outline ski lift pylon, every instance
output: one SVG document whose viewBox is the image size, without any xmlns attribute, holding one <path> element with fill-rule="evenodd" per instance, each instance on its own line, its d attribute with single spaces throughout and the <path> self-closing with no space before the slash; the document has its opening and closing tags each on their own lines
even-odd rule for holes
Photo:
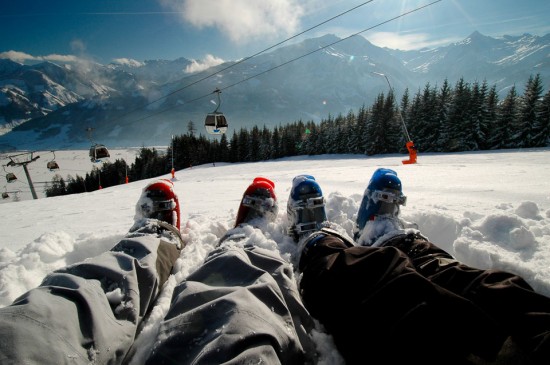
<svg viewBox="0 0 550 365">
<path fill-rule="evenodd" d="M 216 135 L 220 134 L 224 134 L 227 130 L 228 126 L 227 120 L 224 114 L 218 111 L 219 107 L 220 107 L 221 101 L 220 95 L 221 91 L 217 89 L 212 93 L 217 93 L 218 99 L 218 103 L 216 109 L 212 113 L 208 113 L 205 120 L 205 128 L 207 133 Z"/>
</svg>

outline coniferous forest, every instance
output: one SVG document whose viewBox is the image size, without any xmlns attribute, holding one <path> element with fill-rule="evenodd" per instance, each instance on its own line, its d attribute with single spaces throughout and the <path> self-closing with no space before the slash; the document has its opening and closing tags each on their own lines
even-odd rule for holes
<svg viewBox="0 0 550 365">
<path fill-rule="evenodd" d="M 407 134 L 420 152 L 451 152 L 540 147 L 550 146 L 550 91 L 544 93 L 542 79 L 538 74 L 528 79 L 522 93 L 513 86 L 507 90 L 504 98 L 500 101 L 496 87 L 477 81 L 470 83 L 462 79 L 452 86 L 446 80 L 440 85 L 427 85 L 413 95 L 407 89 L 398 102 L 392 92 L 378 95 L 371 107 L 362 106 L 356 111 L 349 111 L 347 115 L 329 116 L 320 122 L 306 121 L 297 121 L 270 129 L 256 125 L 250 129 L 242 128 L 228 136 L 224 134 L 216 138 L 208 138 L 201 133 L 197 136 L 194 123 L 190 121 L 187 134 L 176 136 L 171 140 L 167 152 L 144 147 L 130 166 L 123 159 L 104 163 L 100 169 L 95 168 L 83 178 L 79 176 L 63 178 L 57 174 L 46 189 L 46 197 L 84 192 L 124 183 L 127 175 L 131 182 L 169 173 L 173 167 L 177 170 L 207 163 L 226 162 L 252 162 L 299 155 L 340 154 L 352 154 L 375 155 L 406 152 L 405 145 Z"/>
</svg>

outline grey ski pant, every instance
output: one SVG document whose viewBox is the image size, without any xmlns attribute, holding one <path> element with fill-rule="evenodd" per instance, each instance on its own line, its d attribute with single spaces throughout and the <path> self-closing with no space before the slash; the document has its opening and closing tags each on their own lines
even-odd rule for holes
<svg viewBox="0 0 550 365">
<path fill-rule="evenodd" d="M 228 245 L 211 252 L 201 267 L 176 287 L 169 312 L 162 323 L 157 345 L 147 364 L 276 364 L 304 364 L 312 361 L 315 349 L 307 332 L 313 328 L 313 321 L 303 306 L 291 266 L 276 252 L 252 246 L 234 246 Z"/>
<path fill-rule="evenodd" d="M 163 241 L 155 232 L 143 227 L 130 233 L 111 250 L 95 257 L 53 272 L 44 279 L 40 286 L 29 291 L 15 300 L 13 304 L 0 310 L 0 363 L 4 365 L 14 364 L 118 364 L 122 362 L 134 340 L 139 323 L 150 308 L 161 286 L 168 276 L 179 253 L 174 244 Z"/>
<path fill-rule="evenodd" d="M 154 234 L 134 234 L 120 242 L 109 252 L 54 272 L 45 278 L 41 285 L 18 298 L 13 304 L 0 310 L 0 364 L 122 364 L 128 361 L 142 320 L 151 308 L 179 253 L 173 245 L 162 241 Z M 307 333 L 313 326 L 313 322 L 301 302 L 291 266 L 276 252 L 255 247 L 240 247 L 228 245 L 212 251 L 202 266 L 176 287 L 169 311 L 160 326 L 160 332 L 147 364 L 282 363 L 304 363 L 314 354 L 314 347 Z"/>
</svg>

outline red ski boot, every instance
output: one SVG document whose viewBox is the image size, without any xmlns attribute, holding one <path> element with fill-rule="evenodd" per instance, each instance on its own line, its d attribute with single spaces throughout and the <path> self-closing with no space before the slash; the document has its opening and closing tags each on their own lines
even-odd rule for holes
<svg viewBox="0 0 550 365">
<path fill-rule="evenodd" d="M 244 193 L 237 215 L 235 227 L 243 223 L 246 223 L 255 218 L 264 217 L 269 221 L 273 221 L 277 218 L 278 208 L 277 199 L 274 191 L 275 183 L 267 178 L 261 177 L 256 177 L 248 187 Z"/>
<path fill-rule="evenodd" d="M 141 218 L 154 218 L 168 223 L 180 230 L 180 209 L 178 197 L 174 191 L 173 183 L 167 179 L 161 179 L 148 184 L 143 190 L 142 194 L 136 206 L 136 219 Z"/>
</svg>

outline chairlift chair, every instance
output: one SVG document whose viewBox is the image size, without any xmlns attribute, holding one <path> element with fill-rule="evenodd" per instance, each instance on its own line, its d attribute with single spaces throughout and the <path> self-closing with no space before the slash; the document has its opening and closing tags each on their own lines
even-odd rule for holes
<svg viewBox="0 0 550 365">
<path fill-rule="evenodd" d="M 50 171 L 59 170 L 59 166 L 56 161 L 50 161 L 47 163 L 47 167 Z"/>
<path fill-rule="evenodd" d="M 14 173 L 6 171 L 6 168 L 4 167 L 8 166 L 12 167 L 16 165 L 16 164 L 10 157 L 10 161 L 5 165 L 2 165 L 3 168 L 6 173 L 6 179 L 8 183 L 12 183 L 18 180 Z"/>
<path fill-rule="evenodd" d="M 218 99 L 218 103 L 216 109 L 211 113 L 207 114 L 205 121 L 205 128 L 207 133 L 217 135 L 226 133 L 228 126 L 227 120 L 223 113 L 218 111 L 219 107 L 221 103 L 220 95 L 221 91 L 217 88 L 213 93 L 217 93 Z"/>
<path fill-rule="evenodd" d="M 6 179 L 8 183 L 12 183 L 16 181 L 17 179 L 17 178 L 14 173 L 10 172 L 9 171 L 6 175 Z"/>
<path fill-rule="evenodd" d="M 50 171 L 59 170 L 59 166 L 55 160 L 55 152 L 53 151 L 51 152 L 54 154 L 54 158 L 51 161 L 47 162 L 47 167 Z"/>
</svg>

